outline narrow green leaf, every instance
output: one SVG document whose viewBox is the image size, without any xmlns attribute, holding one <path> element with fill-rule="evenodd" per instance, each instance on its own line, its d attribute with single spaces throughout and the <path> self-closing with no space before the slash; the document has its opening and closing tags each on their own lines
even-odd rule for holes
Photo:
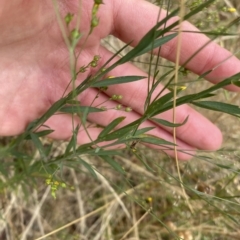
<svg viewBox="0 0 240 240">
<path fill-rule="evenodd" d="M 173 97 L 173 92 L 170 92 L 166 94 L 150 104 L 145 113 L 146 116 L 152 116 L 156 115 L 152 113 L 155 113 L 157 111 L 159 111 L 166 102 L 170 101 Z"/>
<path fill-rule="evenodd" d="M 232 168 L 233 166 L 232 165 L 228 165 L 218 164 L 216 163 L 215 165 L 221 168 L 228 169 L 229 170 L 234 168 Z"/>
<path fill-rule="evenodd" d="M 25 154 L 27 153 L 20 152 L 14 149 L 15 150 L 11 150 L 10 154 L 18 159 L 21 159 L 19 158 L 24 159 L 31 159 L 32 161 L 32 156 Z"/>
<path fill-rule="evenodd" d="M 81 154 L 84 152 L 85 154 L 85 152 L 91 150 L 89 151 L 93 150 L 92 147 L 94 144 L 95 143 L 89 142 L 91 143 L 86 143 L 79 146 L 78 147 L 76 150 L 76 153 Z"/>
<path fill-rule="evenodd" d="M 165 104 L 161 104 L 161 102 L 159 98 L 159 102 L 155 103 L 155 102 L 150 105 L 151 107 L 151 108 L 148 112 L 148 118 L 151 117 L 155 116 L 161 113 L 171 109 L 173 108 L 173 101 L 167 102 Z M 178 98 L 176 101 L 176 106 L 179 106 L 187 103 L 191 103 L 193 101 L 197 99 L 207 98 L 215 95 L 210 93 L 205 92 L 203 95 L 201 91 L 200 93 L 194 94 L 192 94 Z"/>
<path fill-rule="evenodd" d="M 82 122 L 84 128 L 86 128 L 87 118 L 89 113 L 87 108 L 86 107 L 82 114 L 81 118 L 81 122 Z"/>
<path fill-rule="evenodd" d="M 240 87 L 240 81 L 232 81 L 232 85 L 233 84 L 236 86 Z"/>
<path fill-rule="evenodd" d="M 209 93 L 217 90 L 227 86 L 231 84 L 233 83 L 231 82 L 239 83 L 240 81 L 240 73 L 238 73 L 234 75 L 222 81 L 221 81 L 213 86 L 199 93 L 200 94 L 202 95 L 203 94 Z"/>
<path fill-rule="evenodd" d="M 134 154 L 139 161 L 140 159 L 140 161 L 145 167 L 148 171 L 153 172 L 155 171 L 148 165 L 146 161 L 144 161 L 144 160 L 140 154 L 138 154 L 138 151 L 133 151 Z"/>
<path fill-rule="evenodd" d="M 108 150 L 100 149 L 100 150 L 96 152 L 96 149 L 93 149 L 86 151 L 86 154 L 88 154 L 92 156 L 94 155 L 95 156 L 99 156 L 103 155 L 112 156 L 110 155 L 114 156 L 118 155 L 122 155 L 122 152 L 121 151 L 113 150 Z"/>
<path fill-rule="evenodd" d="M 105 136 L 111 131 L 125 119 L 125 117 L 121 117 L 114 119 L 108 126 L 104 127 L 104 128 L 99 135 L 98 138 L 101 138 Z"/>
<path fill-rule="evenodd" d="M 80 105 L 80 101 L 76 100 L 71 100 L 73 99 L 66 101 L 67 104 L 74 105 L 78 105 L 79 106 Z"/>
<path fill-rule="evenodd" d="M 124 76 L 122 77 L 118 77 L 110 78 L 99 81 L 96 82 L 91 85 L 93 87 L 103 87 L 117 84 L 121 84 L 131 82 L 138 81 L 142 79 L 146 78 L 146 76 Z"/>
<path fill-rule="evenodd" d="M 135 57 L 142 55 L 149 52 L 154 49 L 159 47 L 171 40 L 177 36 L 177 33 L 173 33 L 173 34 L 168 35 L 155 40 L 154 43 L 149 45 L 141 51 L 138 52 Z"/>
<path fill-rule="evenodd" d="M 150 29 L 148 33 L 142 38 L 137 46 L 123 57 L 117 62 L 117 65 L 122 64 L 129 61 L 135 57 L 138 56 L 141 51 L 145 52 L 144 49 L 148 48 L 152 49 L 154 44 L 153 44 L 160 36 L 164 36 L 165 33 L 169 32 L 175 27 L 179 24 L 179 20 L 175 22 L 169 26 L 158 31 L 157 30 L 160 26 L 164 25 L 167 21 L 178 13 L 179 9 L 176 9 L 176 10 L 172 12 L 161 21 L 156 24 L 152 29 Z M 189 18 L 200 11 L 205 7 L 206 7 L 214 1 L 215 0 L 210 0 L 205 3 L 202 4 L 194 10 L 184 16 L 184 20 L 188 19 Z"/>
<path fill-rule="evenodd" d="M 38 150 L 42 158 L 46 158 L 46 156 L 43 145 L 42 144 L 42 143 L 39 138 L 35 133 L 31 132 L 30 135 L 31 138 L 34 144 Z"/>
<path fill-rule="evenodd" d="M 147 128 L 138 129 L 135 134 L 134 136 L 137 136 L 145 133 L 155 128 L 156 127 L 145 127 Z"/>
<path fill-rule="evenodd" d="M 74 149 L 75 152 L 76 149 L 77 137 L 79 130 L 80 126 L 78 124 L 77 126 L 73 132 L 73 134 L 66 148 L 64 155 L 66 156 L 70 153 L 71 149 Z"/>
<path fill-rule="evenodd" d="M 78 156 L 79 157 L 77 157 L 79 161 L 89 172 L 93 177 L 97 179 L 98 178 L 96 173 L 95 172 L 95 171 L 91 165 Z"/>
<path fill-rule="evenodd" d="M 214 70 L 211 69 L 207 71 L 200 75 L 197 80 L 203 79 Z"/>
<path fill-rule="evenodd" d="M 63 98 L 59 100 L 52 105 L 40 118 L 30 123 L 27 128 L 27 131 L 30 131 L 34 129 L 42 124 L 46 122 L 46 120 L 50 118 L 52 116 L 66 103 L 66 99 L 64 98 Z"/>
<path fill-rule="evenodd" d="M 48 135 L 53 132 L 55 131 L 50 129 L 49 130 L 45 130 L 38 132 L 34 132 L 34 134 L 38 137 L 43 137 Z M 24 139 L 28 140 L 31 139 L 31 136 L 29 135 Z"/>
<path fill-rule="evenodd" d="M 122 174 L 125 174 L 125 172 L 120 164 L 110 157 L 106 155 L 101 155 L 101 158 L 106 162 L 114 169 L 118 172 Z"/>
<path fill-rule="evenodd" d="M 51 144 L 46 144 L 48 145 L 44 146 L 44 151 L 46 156 L 49 156 L 53 148 L 53 143 L 49 143 Z"/>
<path fill-rule="evenodd" d="M 240 222 L 231 215 L 226 213 L 226 216 L 231 220 L 234 222 L 236 222 L 234 223 L 238 225 L 239 223 Z"/>
<path fill-rule="evenodd" d="M 148 143 L 156 145 L 166 145 L 177 146 L 173 143 L 165 140 L 151 135 L 144 134 L 140 136 L 138 136 L 138 139 L 142 142 Z"/>
<path fill-rule="evenodd" d="M 108 134 L 103 137 L 97 139 L 97 141 L 109 141 L 117 139 L 124 137 L 130 133 L 133 129 L 134 128 L 130 125 L 131 126 L 124 127 L 116 130 Z"/>
<path fill-rule="evenodd" d="M 135 47 L 118 61 L 117 61 L 116 65 L 122 64 L 129 61 L 135 57 L 138 56 L 140 52 L 144 51 L 144 49 L 148 48 L 152 49 L 154 41 L 161 36 L 162 36 L 171 29 L 171 27 L 173 27 L 179 23 L 175 22 L 177 23 L 171 25 L 171 26 L 169 30 L 164 29 L 160 31 L 157 31 L 157 30 L 160 26 L 165 25 L 165 23 L 179 11 L 179 9 L 175 10 L 170 14 L 166 16 L 163 20 L 159 22 L 151 29 L 150 29 Z"/>
<path fill-rule="evenodd" d="M 193 102 L 191 103 L 199 107 L 212 110 L 215 111 L 226 113 L 237 117 L 240 117 L 240 108 L 238 106 L 221 102 L 211 101 L 201 101 L 197 102 Z"/>
<path fill-rule="evenodd" d="M 170 127 L 179 127 L 185 124 L 188 120 L 188 116 L 189 117 L 188 115 L 185 120 L 181 123 L 174 123 L 161 119 L 156 118 L 152 118 L 149 120 L 153 120 L 153 121 L 165 126 Z"/>
<path fill-rule="evenodd" d="M 82 106 L 65 106 L 61 108 L 60 107 L 59 111 L 65 113 L 72 113 L 70 114 L 78 113 L 84 113 L 85 111 L 89 113 L 97 112 L 101 112 L 105 110 L 97 108 L 94 107 Z"/>
</svg>

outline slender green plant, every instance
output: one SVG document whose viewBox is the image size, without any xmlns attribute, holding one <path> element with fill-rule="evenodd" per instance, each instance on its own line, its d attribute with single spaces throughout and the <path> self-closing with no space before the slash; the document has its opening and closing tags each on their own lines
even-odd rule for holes
<svg viewBox="0 0 240 240">
<path fill-rule="evenodd" d="M 207 194 L 199 188 L 192 187 L 194 181 L 181 173 L 181 166 L 178 166 L 178 174 L 175 174 L 158 162 L 152 163 L 139 145 L 143 144 L 154 145 L 161 150 L 177 150 L 176 129 L 188 122 L 188 116 L 183 122 L 177 123 L 174 116 L 172 123 L 156 116 L 173 108 L 174 113 L 176 107 L 185 104 L 190 104 L 197 107 L 231 115 L 240 118 L 240 108 L 235 105 L 220 101 L 210 100 L 216 95 L 218 90 L 231 84 L 240 86 L 240 72 L 214 85 L 195 93 L 185 93 L 186 83 L 177 80 L 182 73 L 187 73 L 186 64 L 195 56 L 197 52 L 180 67 L 178 57 L 175 66 L 164 69 L 161 73 L 157 68 L 161 62 L 158 51 L 157 58 L 153 59 L 153 51 L 181 34 L 181 28 L 177 28 L 184 20 L 190 20 L 197 14 L 203 12 L 215 3 L 215 0 L 201 1 L 183 1 L 182 6 L 170 11 L 171 4 L 166 4 L 162 1 L 158 1 L 159 6 L 167 8 L 168 14 L 163 20 L 158 20 L 153 28 L 149 30 L 136 46 L 126 53 L 130 43 L 125 45 L 120 49 L 102 66 L 97 70 L 95 74 L 87 77 L 78 85 L 76 79 L 88 69 L 97 67 L 101 56 L 95 55 L 90 62 L 77 69 L 77 62 L 86 43 L 94 30 L 98 27 L 99 21 L 97 14 L 103 3 L 101 0 L 94 0 L 89 32 L 78 52 L 77 47 L 83 35 L 79 30 L 79 19 L 74 28 L 70 28 L 72 20 L 78 17 L 69 12 L 64 18 L 60 15 L 57 0 L 52 0 L 62 35 L 69 53 L 69 61 L 71 77 L 65 91 L 60 99 L 55 102 L 41 117 L 31 122 L 27 127 L 24 133 L 7 141 L 0 149 L 1 158 L 5 159 L 0 168 L 0 172 L 7 181 L 0 181 L 0 189 L 15 188 L 18 184 L 22 184 L 29 178 L 29 184 L 35 185 L 37 181 L 45 181 L 46 185 L 50 186 L 53 198 L 57 198 L 59 188 L 75 188 L 64 180 L 63 173 L 65 168 L 83 169 L 84 173 L 97 179 L 101 173 L 96 166 L 86 160 L 85 156 L 94 157 L 101 160 L 127 182 L 130 186 L 134 187 L 127 175 L 127 171 L 119 160 L 129 153 L 137 159 L 151 175 L 154 180 L 154 174 L 165 176 L 170 179 L 161 184 L 169 185 L 182 186 L 184 198 L 189 202 L 190 214 L 195 215 L 194 204 L 197 200 L 205 201 L 206 205 L 219 214 L 223 215 L 235 224 L 240 219 L 230 212 L 240 213 L 239 202 L 236 197 L 228 195 L 225 190 L 239 174 L 239 169 L 230 163 L 216 162 L 204 154 L 198 154 L 196 158 L 215 168 L 227 170 L 231 176 L 231 180 L 223 187 L 217 190 L 215 196 Z M 81 145 L 77 145 L 77 136 L 80 131 L 85 131 L 91 139 L 88 129 L 88 115 L 92 113 L 98 113 L 112 110 L 102 105 L 93 107 L 98 94 L 90 106 L 83 106 L 76 98 L 89 88 L 98 89 L 99 93 L 105 91 L 109 86 L 137 81 L 141 81 L 147 76 L 125 76 L 105 78 L 106 74 L 117 67 L 149 52 L 151 56 L 148 74 L 148 83 L 147 96 L 145 100 L 144 113 L 136 120 L 124 126 L 119 127 L 126 117 L 118 117 L 103 128 L 97 138 Z M 52 154 L 54 150 L 52 144 L 45 145 L 42 140 L 54 131 L 43 124 L 54 114 L 71 114 L 73 118 L 77 116 L 81 123 L 75 126 L 72 120 L 72 136 L 62 153 L 56 156 Z M 151 135 L 152 127 L 140 128 L 141 124 L 148 120 L 173 129 L 175 141 L 171 142 Z M 204 33 L 211 36 L 211 41 L 219 37 L 235 35 L 226 31 L 240 21 L 238 17 L 224 27 L 220 27 L 212 31 L 207 28 L 211 25 L 209 20 L 206 28 L 206 23 L 197 23 Z M 155 214 L 152 205 L 149 209 L 150 199 L 147 205 L 138 199 L 131 196 L 126 192 L 127 196 L 132 199 L 157 221 L 161 223 L 176 240 L 179 236 L 165 223 L 164 219 Z M 117 105 L 114 111 L 132 111 L 130 106 Z M 192 84 L 199 81 L 215 69 L 211 69 L 200 76 L 196 76 Z M 167 21 L 178 14 L 181 16 L 179 20 L 167 26 Z M 211 21 L 212 17 L 216 23 L 220 21 L 216 14 L 205 12 Z M 122 99 L 122 95 L 113 95 L 109 101 Z M 154 65 L 153 81 L 149 81 L 152 65 Z M 153 96 L 161 83 L 165 85 L 163 89 Z M 115 183 L 115 187 L 119 192 L 126 191 Z M 6 174 L 9 169 L 13 169 L 13 177 Z M 32 153 L 36 150 L 38 154 L 37 158 L 32 158 Z M 8 159 L 16 159 L 17 163 L 10 164 Z M 232 8 L 223 8 L 225 12 L 233 12 Z M 115 62 L 111 61 L 117 56 L 121 57 Z M 171 90 L 166 94 L 162 94 L 165 89 Z M 192 155 L 189 151 L 179 150 L 187 154 Z M 181 47 L 181 42 L 179 42 L 178 53 Z M 118 149 L 120 144 L 124 149 Z M 38 130 L 45 126 L 45 130 Z M 71 86 L 71 91 L 66 90 Z M 223 205 L 228 207 L 222 209 Z M 186 7 L 186 12 L 182 10 Z M 186 168 L 190 168 L 186 163 Z"/>
</svg>

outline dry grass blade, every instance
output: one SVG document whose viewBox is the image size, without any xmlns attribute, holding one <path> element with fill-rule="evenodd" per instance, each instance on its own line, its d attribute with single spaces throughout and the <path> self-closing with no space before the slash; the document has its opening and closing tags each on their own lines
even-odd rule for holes
<svg viewBox="0 0 240 240">
<path fill-rule="evenodd" d="M 147 216 L 152 209 L 153 208 L 149 208 L 145 214 L 138 220 L 137 221 L 124 235 L 120 240 L 124 240 L 133 230 L 134 232 L 134 230 L 139 223 Z"/>
<path fill-rule="evenodd" d="M 73 177 L 74 183 L 75 186 L 79 186 L 76 189 L 76 195 L 79 208 L 79 214 L 80 216 L 84 216 L 86 214 L 85 211 L 84 206 L 84 202 L 82 198 L 82 195 L 80 189 L 80 185 L 74 169 L 71 169 L 71 173 Z M 85 219 L 84 217 L 80 224 L 81 234 L 81 235 L 85 235 L 84 234 L 86 230 L 86 224 Z"/>
<path fill-rule="evenodd" d="M 118 200 L 117 201 L 116 199 L 109 202 L 95 210 L 87 214 L 86 215 L 74 220 L 74 221 L 71 222 L 49 233 L 44 235 L 44 236 L 34 239 L 37 240 L 41 240 L 54 234 L 58 233 L 58 232 L 63 230 L 69 227 L 74 224 L 79 222 L 83 220 L 83 218 L 86 219 L 100 212 L 108 207 L 112 204 L 117 202 Z M 118 196 L 119 199 L 121 199 L 127 195 L 125 194 L 130 194 L 138 188 L 142 187 L 143 184 L 140 185 L 136 187 L 130 189 Z"/>
<path fill-rule="evenodd" d="M 21 240 L 26 240 L 27 238 L 28 233 L 30 232 L 33 224 L 38 217 L 40 212 L 41 208 L 49 195 L 50 191 L 50 187 L 48 187 L 44 193 L 39 203 L 36 207 L 30 221 L 29 222 L 21 236 Z"/>
</svg>

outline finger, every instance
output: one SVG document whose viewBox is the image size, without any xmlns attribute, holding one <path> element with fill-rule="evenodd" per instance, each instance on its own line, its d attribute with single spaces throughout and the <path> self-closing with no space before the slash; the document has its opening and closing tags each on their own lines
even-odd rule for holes
<svg viewBox="0 0 240 240">
<path fill-rule="evenodd" d="M 212 150 L 218 149 L 221 145 L 222 141 L 222 135 L 219 129 L 212 123 L 206 118 L 193 109 L 187 105 L 183 105 L 176 108 L 176 122 L 181 124 L 189 115 L 189 118 L 186 124 L 180 127 L 176 128 L 177 137 L 187 144 L 199 149 Z M 147 97 L 147 93 L 148 85 L 147 78 L 140 81 L 123 84 L 116 85 L 109 87 L 106 93 L 110 96 L 114 94 L 122 95 L 121 103 L 130 107 L 137 113 L 141 115 L 144 114 L 144 102 Z M 129 63 L 120 66 L 111 71 L 109 74 L 115 76 L 127 76 L 129 75 L 146 76 L 146 73 Z M 174 113 L 170 110 L 154 117 L 164 119 L 171 122 L 173 118 L 172 114 Z M 107 49 L 102 48 L 102 55 L 104 59 L 109 59 L 112 54 Z M 162 88 L 161 84 L 159 87 L 153 94 L 153 99 L 157 94 Z M 172 129 L 165 126 L 160 126 L 164 129 L 172 133 Z M 166 90 L 163 94 L 167 94 Z"/>
<path fill-rule="evenodd" d="M 58 114 L 50 117 L 44 124 L 44 125 L 50 127 L 48 128 L 55 131 L 48 135 L 48 137 L 58 140 L 63 140 L 68 141 L 70 140 L 77 125 L 80 125 L 80 128 L 78 134 L 77 140 L 78 144 L 85 144 L 97 139 L 98 136 L 102 129 L 92 126 L 88 126 L 88 134 L 85 130 L 81 124 L 81 123 L 78 117 L 73 117 L 72 119 L 72 116 L 67 114 Z M 42 127 L 38 130 L 46 130 L 46 127 Z"/>
<path fill-rule="evenodd" d="M 114 7 L 115 13 L 113 34 L 122 40 L 127 43 L 132 41 L 134 47 L 140 40 L 156 23 L 159 10 L 160 8 L 146 1 L 132 0 L 127 2 L 117 1 Z M 215 42 L 211 42 L 194 57 L 186 66 L 190 70 L 199 75 L 215 68 L 217 68 L 205 77 L 213 83 L 218 82 L 239 72 L 240 72 L 240 62 L 235 56 L 229 57 L 233 54 L 216 44 Z M 204 34 L 200 34 L 188 32 L 182 33 L 182 42 L 180 54 L 180 64 L 185 63 L 195 52 L 206 44 L 210 40 Z M 174 37 L 174 39 L 162 46 L 160 55 L 169 60 L 174 62 L 176 58 L 176 48 L 178 39 Z M 188 22 L 184 22 L 182 29 L 186 31 L 200 31 Z M 160 20 L 166 16 L 166 11 L 161 10 Z M 168 25 L 174 22 L 179 18 L 175 17 L 168 21 Z M 228 90 L 239 90 L 239 88 L 232 86 L 228 86 Z"/>
<path fill-rule="evenodd" d="M 88 143 L 92 143 L 91 147 L 102 147 L 106 149 L 115 149 L 124 148 L 123 144 L 117 144 L 113 147 L 108 145 L 110 145 L 114 141 L 103 142 L 105 141 L 95 144 L 94 142 L 98 137 L 98 136 L 102 130 L 102 128 L 96 126 L 96 124 L 88 123 L 84 127 L 81 123 L 80 119 L 77 117 L 72 117 L 71 115 L 67 114 L 60 114 L 52 116 L 50 119 L 49 118 L 46 122 L 39 130 L 39 131 L 46 130 L 46 126 L 48 127 L 47 129 L 50 129 L 54 131 L 47 136 L 52 139 L 68 141 L 72 138 L 74 130 L 75 130 L 77 126 L 79 126 L 79 130 L 77 136 L 77 144 L 80 145 L 86 144 Z M 186 160 L 190 158 L 192 156 L 187 156 L 188 158 Z"/>
<path fill-rule="evenodd" d="M 44 125 L 55 131 L 47 136 L 53 139 L 69 141 L 71 139 L 73 132 L 77 125 L 81 125 L 80 120 L 76 117 L 72 118 L 72 116 L 65 114 L 59 114 L 51 117 Z M 108 107 L 112 110 L 107 110 L 106 112 L 93 114 L 89 114 L 89 120 L 93 122 L 102 126 L 106 126 L 113 120 L 118 117 L 122 116 L 126 116 L 126 120 L 118 126 L 118 128 L 123 126 L 133 121 L 137 120 L 138 115 L 133 113 L 129 113 L 117 111 L 112 109 L 117 103 L 112 102 L 108 102 Z M 92 126 L 88 124 L 87 131 L 81 126 L 77 136 L 77 143 L 80 145 L 84 144 L 89 143 L 97 139 L 98 136 L 102 130 L 102 128 Z M 181 141 L 178 141 L 178 158 L 182 160 L 186 160 L 191 159 L 195 152 L 195 149 Z M 159 128 L 152 123 L 145 122 L 140 128 L 147 127 L 157 127 L 148 133 L 162 138 L 172 143 L 172 136 L 165 131 Z M 160 146 L 152 145 L 148 144 L 149 147 L 157 149 L 163 151 L 170 156 L 174 157 L 174 153 L 172 146 Z M 91 101 L 91 97 L 94 97 L 97 92 L 93 90 L 88 92 L 88 97 L 83 103 L 83 104 L 89 105 Z M 97 100 L 94 104 L 98 105 L 103 102 L 105 102 L 108 98 L 102 94 Z M 97 145 L 103 147 L 110 144 L 112 142 L 102 142 Z M 119 145 L 112 146 L 111 148 L 123 148 L 123 144 Z M 46 130 L 46 127 L 42 127 L 38 131 Z"/>
<path fill-rule="evenodd" d="M 97 107 L 103 107 L 107 109 L 107 110 L 103 112 L 91 113 L 88 116 L 88 120 L 103 126 L 107 126 L 110 122 L 119 117 L 125 117 L 125 120 L 116 127 L 119 128 L 131 123 L 139 119 L 141 115 L 133 111 L 131 112 L 127 112 L 123 110 L 115 110 L 118 103 L 112 100 L 107 96 L 103 92 L 99 95 L 97 90 L 91 89 L 80 96 L 80 100 L 82 105 L 86 105 L 87 106 L 91 105 Z M 165 130 L 161 128 L 157 125 L 149 121 L 146 121 L 140 125 L 139 129 L 147 127 L 153 127 L 155 128 L 147 133 L 170 142 L 173 142 L 172 134 L 169 133 Z M 194 147 L 184 142 L 185 141 L 178 140 L 177 143 L 179 152 L 178 153 L 178 158 L 184 160 L 190 159 L 194 155 L 195 149 Z M 147 145 L 153 148 L 160 150 L 165 150 L 163 151 L 174 158 L 174 153 L 172 145 L 161 146 L 151 145 Z"/>
</svg>

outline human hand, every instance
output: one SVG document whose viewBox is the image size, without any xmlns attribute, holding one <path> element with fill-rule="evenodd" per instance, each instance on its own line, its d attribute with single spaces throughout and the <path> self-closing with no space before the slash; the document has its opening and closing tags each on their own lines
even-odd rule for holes
<svg viewBox="0 0 240 240">
<path fill-rule="evenodd" d="M 32 1 L 14 0 L 10 1 L 0 0 L 2 8 L 0 14 L 1 21 L 0 26 L 1 37 L 0 42 L 0 82 L 1 86 L 0 91 L 1 102 L 0 109 L 0 135 L 7 136 L 20 134 L 32 120 L 40 117 L 54 102 L 60 99 L 68 84 L 71 77 L 69 69 L 69 53 L 67 49 L 57 22 L 53 6 L 51 1 Z M 76 65 L 83 66 L 90 62 L 95 54 L 101 56 L 98 68 L 112 56 L 110 52 L 100 45 L 100 40 L 111 33 L 125 42 L 133 41 L 133 47 L 155 23 L 159 11 L 157 7 L 145 1 L 134 0 L 123 2 L 124 1 L 107 0 L 100 8 L 98 14 L 100 21 L 99 26 L 94 29 L 87 42 Z M 179 148 L 192 150 L 197 149 L 215 150 L 221 145 L 222 139 L 220 130 L 208 120 L 186 104 L 177 108 L 177 122 L 181 122 L 189 115 L 188 122 L 177 129 L 178 144 Z M 130 107 L 134 110 L 129 113 L 111 110 L 101 113 L 89 114 L 89 121 L 105 126 L 117 117 L 125 115 L 126 118 L 122 125 L 132 122 L 143 114 L 143 107 L 147 92 L 147 81 L 141 81 L 111 87 L 95 101 L 96 105 L 105 101 L 114 94 L 120 94 L 124 96 L 120 103 Z M 232 54 L 214 43 L 211 43 L 202 50 L 186 67 L 195 73 L 200 74 L 212 69 Z M 72 115 L 53 115 L 45 124 L 55 131 L 50 135 L 54 138 L 68 140 L 72 134 Z M 209 40 L 206 36 L 199 34 L 197 36 L 193 33 L 183 33 L 180 63 L 184 63 L 189 57 Z M 233 57 L 223 63 L 206 77 L 207 79 L 215 83 L 240 71 L 240 61 Z M 82 11 L 80 32 L 87 35 L 89 29 L 93 2 L 88 0 L 82 0 L 81 7 Z M 130 75 L 145 75 L 142 71 L 131 64 L 127 63 L 111 71 L 109 75 L 117 76 Z M 148 120 L 141 127 L 156 126 L 150 133 L 172 142 L 172 131 L 162 126 L 157 126 Z M 64 1 L 58 1 L 60 8 L 60 12 L 63 17 L 69 12 L 78 14 L 78 0 Z M 161 56 L 174 61 L 176 57 L 176 38 L 162 46 Z M 78 97 L 82 105 L 90 105 L 97 93 L 97 89 L 88 89 Z M 78 143 L 82 144 L 89 141 L 87 134 L 83 131 L 78 134 Z M 89 75 L 94 73 L 95 69 L 90 69 L 78 76 L 77 83 L 79 83 Z M 89 132 L 94 140 L 102 129 L 90 127 Z M 172 121 L 172 112 L 168 111 L 161 114 L 160 118 Z M 194 31 L 198 30 L 186 22 L 183 30 Z M 185 154 L 179 153 L 179 158 L 185 159 L 189 157 Z M 109 109 L 117 105 L 113 102 L 108 102 Z M 166 14 L 162 10 L 161 19 Z M 232 90 L 237 90 L 233 87 L 228 88 Z M 75 122 L 80 122 L 76 117 Z M 167 154 L 173 155 L 172 151 Z"/>
</svg>

